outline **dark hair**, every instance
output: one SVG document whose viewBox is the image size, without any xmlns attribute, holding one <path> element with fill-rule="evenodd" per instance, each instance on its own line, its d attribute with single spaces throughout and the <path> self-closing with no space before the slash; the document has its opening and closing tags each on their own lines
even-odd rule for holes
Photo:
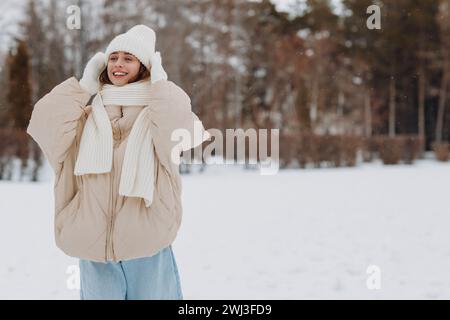
<svg viewBox="0 0 450 320">
<path fill-rule="evenodd" d="M 141 62 L 140 64 L 140 68 L 136 79 L 133 81 L 131 82 L 134 82 L 146 79 L 150 77 L 150 72 Z M 109 78 L 107 68 L 105 68 L 103 72 L 100 74 L 99 79 L 101 85 L 108 84 L 113 84 Z"/>
</svg>

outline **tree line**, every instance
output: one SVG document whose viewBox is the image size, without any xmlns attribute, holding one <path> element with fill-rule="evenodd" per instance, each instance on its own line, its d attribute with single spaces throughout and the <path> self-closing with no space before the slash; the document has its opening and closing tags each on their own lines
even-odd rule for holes
<svg viewBox="0 0 450 320">
<path fill-rule="evenodd" d="M 18 34 L 14 35 L 9 51 L 1 54 L 0 93 L 0 178 L 10 180 L 15 166 L 20 168 L 20 177 L 28 175 L 35 181 L 43 161 L 39 149 L 25 133 L 34 103 L 60 82 L 71 76 L 80 78 L 86 62 L 96 51 L 103 50 L 113 37 L 140 22 L 156 30 L 156 44 L 170 79 L 184 88 L 190 94 L 193 108 L 207 128 L 255 128 L 280 129 L 280 157 L 284 166 L 296 160 L 302 166 L 313 163 L 317 166 L 323 163 L 355 165 L 358 152 L 362 152 L 367 162 L 379 155 L 386 164 L 423 156 L 424 151 L 434 150 L 439 159 L 447 161 L 450 121 L 447 105 L 450 76 L 450 0 L 425 1 L 415 0 L 342 0 L 342 8 L 337 12 L 330 0 L 294 1 L 290 12 L 279 11 L 271 1 L 219 0 L 163 1 L 135 0 L 126 2 L 115 0 L 90 1 L 80 0 L 75 2 L 81 13 L 81 28 L 72 30 L 66 27 L 67 7 L 74 1 L 28 0 Z M 381 29 L 367 29 L 367 8 L 375 3 L 380 9 Z"/>
</svg>

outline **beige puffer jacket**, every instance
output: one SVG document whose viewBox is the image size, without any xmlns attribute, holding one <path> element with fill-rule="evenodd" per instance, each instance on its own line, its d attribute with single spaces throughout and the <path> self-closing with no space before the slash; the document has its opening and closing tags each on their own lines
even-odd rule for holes
<svg viewBox="0 0 450 320">
<path fill-rule="evenodd" d="M 153 101 L 149 107 L 152 111 L 151 131 L 155 148 L 155 190 L 152 204 L 148 209 L 142 198 L 121 196 L 118 192 L 122 165 L 127 139 L 136 118 L 143 107 L 134 107 L 106 106 L 113 130 L 113 165 L 110 173 L 74 176 L 74 168 L 83 128 L 92 106 L 86 106 L 91 96 L 81 88 L 77 79 L 71 76 L 38 101 L 34 107 L 27 131 L 39 145 L 49 162 L 55 173 L 54 189 L 55 201 L 54 231 L 56 245 L 70 256 L 100 262 L 125 260 L 153 255 L 173 242 L 179 229 L 182 217 L 181 192 L 181 181 L 178 165 L 171 161 L 171 149 L 180 142 L 171 141 L 171 132 L 177 128 L 184 128 L 194 134 L 194 121 L 200 121 L 192 111 L 190 97 L 179 87 L 171 81 L 161 80 L 151 86 Z"/>
</svg>

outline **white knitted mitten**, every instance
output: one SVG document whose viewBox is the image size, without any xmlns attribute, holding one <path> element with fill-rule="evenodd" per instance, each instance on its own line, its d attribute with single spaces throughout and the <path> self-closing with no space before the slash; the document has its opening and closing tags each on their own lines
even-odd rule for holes
<svg viewBox="0 0 450 320">
<path fill-rule="evenodd" d="M 92 96 L 98 92 L 100 86 L 99 77 L 101 73 L 106 67 L 106 63 L 105 54 L 102 52 L 97 52 L 88 62 L 84 70 L 83 75 L 79 82 L 83 89 L 87 90 Z"/>
<path fill-rule="evenodd" d="M 164 69 L 162 65 L 160 52 L 155 52 L 152 56 L 150 61 L 151 67 L 151 83 L 154 83 L 162 79 L 167 80 L 167 74 Z"/>
</svg>

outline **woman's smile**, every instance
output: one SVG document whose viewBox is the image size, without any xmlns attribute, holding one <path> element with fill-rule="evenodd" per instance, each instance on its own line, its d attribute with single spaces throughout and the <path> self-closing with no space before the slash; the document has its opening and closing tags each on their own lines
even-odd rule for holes
<svg viewBox="0 0 450 320">
<path fill-rule="evenodd" d="M 127 72 L 113 71 L 113 75 L 116 76 L 124 76 L 128 74 Z"/>
</svg>

